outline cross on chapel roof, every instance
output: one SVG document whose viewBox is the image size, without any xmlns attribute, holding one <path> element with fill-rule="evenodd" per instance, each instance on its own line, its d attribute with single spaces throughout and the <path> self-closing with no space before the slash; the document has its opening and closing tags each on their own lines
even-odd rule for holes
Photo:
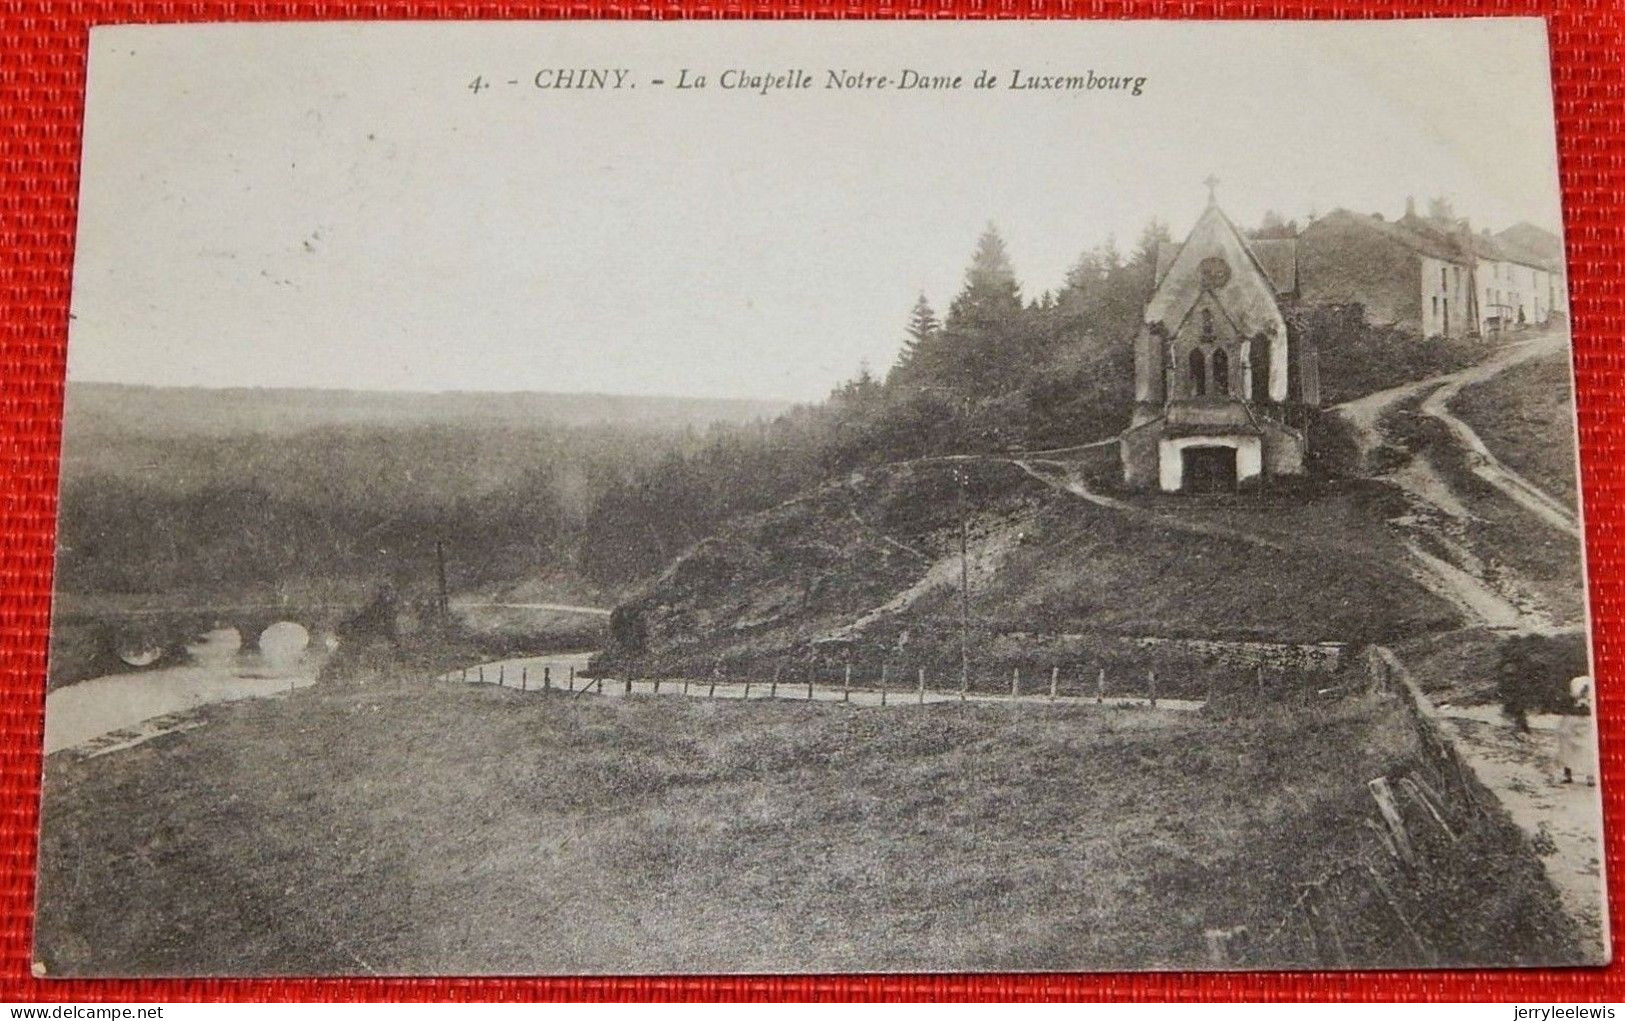
<svg viewBox="0 0 1625 1021">
<path fill-rule="evenodd" d="M 1208 203 L 1211 205 L 1216 204 L 1216 187 L 1221 181 L 1215 176 L 1210 174 L 1202 182 L 1208 188 Z"/>
</svg>

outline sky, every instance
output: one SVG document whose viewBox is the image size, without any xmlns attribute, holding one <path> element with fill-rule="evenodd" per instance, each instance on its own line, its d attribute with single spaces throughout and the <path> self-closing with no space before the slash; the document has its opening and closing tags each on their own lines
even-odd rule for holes
<svg viewBox="0 0 1625 1021">
<path fill-rule="evenodd" d="M 465 23 L 131 26 L 93 30 L 68 378 L 165 385 L 638 393 L 813 400 L 866 364 L 881 373 L 893 361 L 917 295 L 947 308 L 984 226 L 997 224 L 1028 296 L 1057 287 L 1080 254 L 1113 236 L 1125 252 L 1153 217 L 1183 236 L 1207 201 L 1203 178 L 1217 176 L 1219 202 L 1238 224 L 1256 224 L 1268 208 L 1296 218 L 1341 207 L 1398 216 L 1407 196 L 1445 195 L 1477 227 L 1560 226 L 1548 55 L 1540 19 L 1329 23 L 1072 22 L 928 23 Z M 934 90 L 824 89 L 827 70 L 997 77 L 999 88 Z M 1142 92 L 1009 90 L 1014 73 L 1145 76 Z M 537 72 L 560 68 L 622 68 L 628 89 L 537 89 Z M 719 87 L 722 72 L 780 73 L 804 69 L 814 87 L 767 93 Z M 709 87 L 676 90 L 683 70 Z"/>
</svg>

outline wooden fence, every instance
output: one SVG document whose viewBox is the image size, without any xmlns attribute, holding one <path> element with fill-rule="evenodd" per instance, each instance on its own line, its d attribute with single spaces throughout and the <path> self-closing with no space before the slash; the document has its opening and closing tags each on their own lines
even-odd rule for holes
<svg viewBox="0 0 1625 1021">
<path fill-rule="evenodd" d="M 935 677 L 924 667 L 905 670 L 883 665 L 876 676 L 862 677 L 847 663 L 834 678 L 825 678 L 817 667 L 804 664 L 778 665 L 766 676 L 729 677 L 719 666 L 709 677 L 585 677 L 572 666 L 513 664 L 505 662 L 462 668 L 439 679 L 505 687 L 519 690 L 612 695 L 685 696 L 712 699 L 834 702 L 866 706 L 888 706 L 950 702 L 1125 706 L 1187 710 L 1199 708 L 1206 699 L 1168 698 L 1156 669 L 1140 673 L 1114 672 L 1102 667 L 1066 672 L 1057 667 L 1036 678 L 1014 668 L 997 691 L 983 676 L 973 685 L 969 675 Z"/>
</svg>

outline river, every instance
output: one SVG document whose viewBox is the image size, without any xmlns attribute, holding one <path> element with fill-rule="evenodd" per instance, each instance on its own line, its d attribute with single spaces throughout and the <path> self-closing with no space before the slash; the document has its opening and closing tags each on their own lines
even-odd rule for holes
<svg viewBox="0 0 1625 1021">
<path fill-rule="evenodd" d="M 312 685 L 327 654 L 324 648 L 309 649 L 292 655 L 269 657 L 257 651 L 242 652 L 239 634 L 232 628 L 209 631 L 187 648 L 191 661 L 178 665 L 106 675 L 61 687 L 47 694 L 44 744 L 46 754 L 87 744 L 115 732 L 134 731 L 146 722 L 213 703 L 271 695 Z"/>
</svg>

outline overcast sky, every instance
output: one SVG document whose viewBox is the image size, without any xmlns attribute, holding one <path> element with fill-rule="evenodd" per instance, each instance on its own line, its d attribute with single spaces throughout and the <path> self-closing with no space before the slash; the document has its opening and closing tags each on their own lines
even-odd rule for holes
<svg viewBox="0 0 1625 1021">
<path fill-rule="evenodd" d="M 1554 230 L 1560 225 L 1545 27 L 1536 20 L 1357 23 L 535 23 L 134 27 L 94 32 L 69 378 L 180 385 L 582 391 L 814 399 L 866 362 L 882 371 L 892 360 L 917 293 L 946 308 L 984 224 L 998 224 L 1028 294 L 1056 287 L 1079 254 L 1114 233 L 1126 251 L 1146 221 L 1160 216 L 1181 236 L 1205 203 L 1204 177 L 1218 175 L 1220 202 L 1238 223 L 1254 224 L 1269 207 L 1291 217 L 1341 206 L 1398 215 L 1406 195 L 1447 194 L 1477 228 L 1527 220 Z M 1000 89 L 945 92 L 828 91 L 824 69 L 1000 76 Z M 1014 92 L 1002 87 L 1016 69 L 1038 73 L 1146 76 L 1143 92 Z M 532 84 L 538 70 L 559 67 L 626 68 L 636 89 L 544 92 Z M 718 88 L 720 71 L 806 69 L 815 88 L 765 96 Z M 709 90 L 673 90 L 681 68 L 710 78 Z M 476 95 L 466 87 L 478 74 L 495 86 Z"/>
</svg>

